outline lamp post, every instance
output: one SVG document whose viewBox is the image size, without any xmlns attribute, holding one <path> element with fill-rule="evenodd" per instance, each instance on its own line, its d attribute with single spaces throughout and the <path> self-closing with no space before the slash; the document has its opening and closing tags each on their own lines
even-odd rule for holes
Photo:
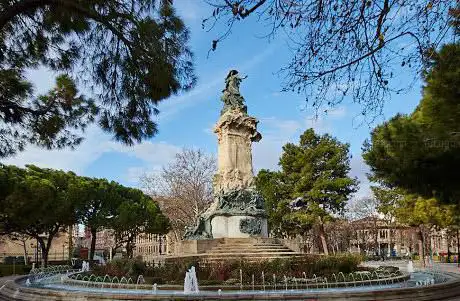
<svg viewBox="0 0 460 301">
<path fill-rule="evenodd" d="M 62 260 L 65 261 L 65 246 L 68 244 L 64 243 L 63 242 L 62 249 Z"/>
</svg>

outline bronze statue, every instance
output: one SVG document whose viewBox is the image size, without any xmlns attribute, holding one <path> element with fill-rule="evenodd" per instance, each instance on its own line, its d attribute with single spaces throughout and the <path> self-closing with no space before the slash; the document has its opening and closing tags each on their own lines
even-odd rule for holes
<svg viewBox="0 0 460 301">
<path fill-rule="evenodd" d="M 225 85 L 226 83 L 225 89 L 221 92 L 223 92 L 221 99 L 224 103 L 224 107 L 220 114 L 222 114 L 229 109 L 239 109 L 247 113 L 247 108 L 244 103 L 244 99 L 241 95 L 239 90 L 240 84 L 242 80 L 247 78 L 248 76 L 240 77 L 237 70 L 230 70 L 225 80 Z"/>
</svg>

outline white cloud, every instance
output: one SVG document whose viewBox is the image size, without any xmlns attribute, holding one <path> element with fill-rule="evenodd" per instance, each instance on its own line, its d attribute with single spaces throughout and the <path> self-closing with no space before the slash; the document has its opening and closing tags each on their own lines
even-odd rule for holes
<svg viewBox="0 0 460 301">
<path fill-rule="evenodd" d="M 175 7 L 176 7 L 179 15 L 184 19 L 189 22 L 193 22 L 198 20 L 202 21 L 200 20 L 206 16 L 203 14 L 207 12 L 202 9 L 200 9 L 199 2 L 200 1 L 193 1 L 187 0 L 189 1 L 177 1 L 177 3 L 175 3 Z"/>
<path fill-rule="evenodd" d="M 345 106 L 340 106 L 331 109 L 327 111 L 327 116 L 334 119 L 340 119 L 346 116 L 347 115 L 347 111 Z"/>
<path fill-rule="evenodd" d="M 16 156 L 7 158 L 3 160 L 3 164 L 11 164 L 21 166 L 28 164 L 33 164 L 41 167 L 67 170 L 71 170 L 80 173 L 89 165 L 100 157 L 102 153 L 103 153 L 110 149 L 110 138 L 99 129 L 93 126 L 88 129 L 85 134 L 86 139 L 74 150 L 68 148 L 59 150 L 48 150 L 36 147 L 29 147 L 24 151 L 17 154 Z"/>
<path fill-rule="evenodd" d="M 324 133 L 328 131 L 329 125 L 324 118 L 314 118 L 310 117 L 303 120 L 284 120 L 273 117 L 261 119 L 259 128 L 263 130 L 261 132 L 263 137 L 261 141 L 253 144 L 253 159 L 255 174 L 261 169 L 279 170 L 278 162 L 282 152 L 282 146 L 289 142 L 297 143 L 299 135 L 307 128 L 313 127 L 317 133 Z M 358 198 L 371 195 L 370 183 L 365 174 L 369 172 L 369 168 L 364 162 L 360 154 L 354 154 L 350 162 L 351 171 L 349 176 L 357 177 L 360 183 L 358 191 L 353 198 Z M 334 118 L 341 118 L 346 115 L 346 110 L 340 109 L 335 113 Z"/>
<path fill-rule="evenodd" d="M 354 198 L 356 199 L 371 195 L 372 193 L 370 187 L 370 183 L 366 175 L 370 170 L 368 165 L 363 161 L 361 154 L 357 154 L 352 157 L 350 164 L 351 169 L 350 176 L 358 178 L 359 182 L 359 190 L 355 193 Z"/>
<path fill-rule="evenodd" d="M 145 162 L 150 166 L 161 166 L 170 161 L 174 158 L 175 154 L 181 150 L 181 147 L 180 147 L 164 142 L 153 143 L 149 141 L 147 141 L 140 144 L 137 144 L 133 146 L 127 146 L 119 144 L 120 143 L 111 142 L 109 150 L 121 153 L 127 154 L 128 156 L 137 158 Z"/>
<path fill-rule="evenodd" d="M 78 174 L 84 174 L 86 168 L 106 153 L 119 153 L 142 160 L 142 167 L 132 167 L 127 169 L 127 174 L 123 176 L 128 182 L 137 183 L 139 177 L 145 171 L 159 169 L 173 159 L 176 153 L 180 151 L 181 147 L 163 142 L 153 143 L 148 141 L 132 146 L 127 146 L 111 140 L 111 137 L 95 126 L 91 126 L 86 133 L 86 139 L 74 150 L 69 149 L 51 150 L 41 149 L 37 147 L 30 147 L 13 157 L 5 159 L 2 163 L 23 166 L 27 164 L 33 164 L 41 167 L 68 170 L 74 171 Z M 113 175 L 116 177 L 121 175 Z"/>
</svg>

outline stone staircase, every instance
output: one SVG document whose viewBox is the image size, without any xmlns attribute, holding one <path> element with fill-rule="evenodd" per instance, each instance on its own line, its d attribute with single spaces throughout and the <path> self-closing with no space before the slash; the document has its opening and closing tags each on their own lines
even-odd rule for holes
<svg viewBox="0 0 460 301">
<path fill-rule="evenodd" d="M 222 242 L 206 251 L 201 257 L 200 255 L 201 260 L 207 262 L 216 262 L 224 260 L 246 260 L 250 262 L 266 260 L 272 260 L 278 258 L 284 258 L 292 256 L 302 256 L 302 253 L 295 252 L 285 246 L 276 239 L 270 238 L 224 238 Z"/>
</svg>

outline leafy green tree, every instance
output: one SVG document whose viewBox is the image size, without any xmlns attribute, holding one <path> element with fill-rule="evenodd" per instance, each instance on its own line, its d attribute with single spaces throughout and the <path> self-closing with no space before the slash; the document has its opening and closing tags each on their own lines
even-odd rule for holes
<svg viewBox="0 0 460 301">
<path fill-rule="evenodd" d="M 116 213 L 117 208 L 123 200 L 120 194 L 120 189 L 125 189 L 120 184 L 113 182 L 109 182 L 104 179 L 98 179 L 82 177 L 78 177 L 74 184 L 69 187 L 70 194 L 77 205 L 77 217 L 81 223 L 90 229 L 91 235 L 90 255 L 88 259 L 93 260 L 94 256 L 97 236 L 97 232 L 109 227 L 113 217 Z"/>
<path fill-rule="evenodd" d="M 402 189 L 377 186 L 372 188 L 378 204 L 378 211 L 386 215 L 393 217 L 398 223 L 411 226 L 417 227 L 418 245 L 418 253 L 423 264 L 425 264 L 424 258 L 427 253 L 427 235 L 433 228 L 444 229 L 450 227 L 456 223 L 455 217 L 458 213 L 458 206 L 442 204 L 436 199 L 432 198 L 427 199 L 413 194 L 409 194 Z"/>
<path fill-rule="evenodd" d="M 371 168 L 371 179 L 390 187 L 401 188 L 413 194 L 419 195 L 428 199 L 433 197 L 447 204 L 458 204 L 460 194 L 455 175 L 460 168 L 460 108 L 459 104 L 460 94 L 460 44 L 445 45 L 438 54 L 434 55 L 430 69 L 425 76 L 426 85 L 423 89 L 423 97 L 417 109 L 411 115 L 398 115 L 373 130 L 370 141 L 364 142 L 363 157 L 365 161 Z"/>
<path fill-rule="evenodd" d="M 54 148 L 76 145 L 82 141 L 81 131 L 95 118 L 102 129 L 114 135 L 114 139 L 128 145 L 156 135 L 157 125 L 150 117 L 158 113 L 157 104 L 171 95 L 192 88 L 196 81 L 193 68 L 192 55 L 188 47 L 189 33 L 183 22 L 175 13 L 170 0 L 71 0 L 11 0 L 0 2 L 0 158 L 19 152 L 28 144 Z M 25 71 L 42 66 L 58 74 L 55 89 L 42 96 L 35 95 L 32 85 L 25 77 Z M 92 100 L 79 94 L 75 87 L 75 79 L 93 91 Z"/>
<path fill-rule="evenodd" d="M 135 245 L 135 239 L 141 234 L 165 234 L 170 230 L 170 226 L 168 218 L 162 214 L 159 205 L 141 191 L 136 189 L 122 187 L 119 192 L 123 200 L 116 209 L 116 215 L 111 219 L 110 228 L 114 230 L 115 240 L 117 245 L 125 245 L 127 256 L 132 258 Z"/>
<path fill-rule="evenodd" d="M 2 188 L 7 187 L 7 193 L 3 193 L 0 197 L 0 228 L 3 234 L 10 234 L 27 235 L 36 239 L 41 249 L 42 255 L 42 263 L 45 267 L 48 262 L 48 254 L 53 240 L 60 232 L 64 232 L 68 226 L 76 222 L 74 204 L 69 196 L 67 189 L 75 178 L 75 174 L 48 169 L 42 169 L 32 165 L 28 165 L 26 169 L 17 168 L 19 167 L 0 165 L 0 181 Z"/>
<path fill-rule="evenodd" d="M 296 229 L 287 227 L 283 221 L 283 216 L 289 212 L 288 204 L 289 196 L 289 192 L 283 184 L 282 178 L 283 173 L 262 169 L 257 175 L 255 181 L 257 189 L 264 198 L 266 211 L 268 216 L 268 226 L 272 235 L 276 237 L 281 237 L 285 235 L 292 236 L 290 235 L 295 235 Z"/>
<path fill-rule="evenodd" d="M 343 213 L 345 205 L 350 195 L 357 190 L 357 180 L 348 176 L 350 169 L 349 145 L 342 143 L 328 135 L 317 135 L 313 129 L 308 129 L 300 137 L 299 145 L 289 143 L 283 146 L 283 152 L 279 164 L 282 170 L 278 173 L 270 173 L 262 170 L 258 176 L 256 182 L 263 196 L 268 199 L 268 211 L 271 215 L 270 219 L 274 220 L 283 229 L 288 229 L 291 234 L 293 230 L 302 236 L 315 225 L 318 225 L 323 251 L 328 254 L 327 245 L 324 228 L 324 224 L 331 220 L 335 214 Z M 269 196 L 274 192 L 276 196 Z"/>
</svg>

